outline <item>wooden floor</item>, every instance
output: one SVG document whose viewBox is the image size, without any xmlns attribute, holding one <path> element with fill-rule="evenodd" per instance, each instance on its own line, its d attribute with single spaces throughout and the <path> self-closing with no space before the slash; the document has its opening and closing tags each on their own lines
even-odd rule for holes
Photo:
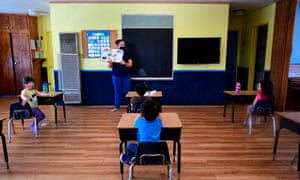
<svg viewBox="0 0 300 180">
<path fill-rule="evenodd" d="M 109 112 L 111 107 L 105 106 L 67 106 L 67 123 L 63 123 L 62 108 L 58 109 L 59 124 L 56 130 L 54 122 L 54 108 L 50 106 L 40 106 L 50 122 L 49 126 L 40 128 L 38 139 L 34 139 L 28 128 L 30 120 L 26 121 L 25 131 L 21 129 L 19 121 L 15 123 L 17 134 L 12 136 L 12 142 L 8 144 L 9 164 L 11 169 L 5 170 L 2 152 L 0 148 L 0 180 L 24 179 L 47 180 L 68 180 L 85 179 L 114 180 L 121 179 L 119 171 L 119 154 L 118 147 L 119 143 L 117 125 L 122 113 L 125 112 L 125 108 L 113 113 Z M 186 180 L 275 180 L 279 179 L 286 180 L 297 180 L 297 174 L 296 165 L 289 165 L 297 150 L 298 136 L 286 130 L 281 131 L 276 160 L 272 162 L 272 153 L 274 140 L 271 125 L 266 130 L 261 124 L 254 127 L 252 137 L 248 136 L 247 128 L 243 126 L 246 106 L 239 105 L 236 109 L 236 122 L 233 129 L 230 122 L 230 109 L 224 123 L 223 118 L 223 106 L 169 106 L 163 107 L 163 112 L 177 112 L 183 124 L 182 135 L 182 168 L 181 179 Z M 136 180 L 154 180 L 167 179 L 167 173 L 166 168 L 152 167 L 136 167 L 134 174 Z M 16 98 L 0 97 L 0 116 L 8 117 L 8 108 L 10 103 L 14 102 Z M 173 162 L 173 180 L 178 178 L 176 162 Z M 128 169 L 125 165 L 124 179 L 127 179 Z M 7 120 L 4 124 L 4 132 L 7 136 Z M 172 143 L 169 143 L 169 148 L 172 149 Z"/>
</svg>

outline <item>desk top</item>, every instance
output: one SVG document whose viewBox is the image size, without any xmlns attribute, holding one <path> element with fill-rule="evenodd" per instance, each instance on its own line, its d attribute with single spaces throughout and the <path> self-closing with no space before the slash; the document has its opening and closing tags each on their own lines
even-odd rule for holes
<svg viewBox="0 0 300 180">
<path fill-rule="evenodd" d="M 241 93 L 237 94 L 235 90 L 230 90 L 232 91 L 224 91 L 224 93 L 232 96 L 255 96 L 257 93 L 257 91 L 253 90 L 243 90 L 239 92 Z"/>
<path fill-rule="evenodd" d="M 180 119 L 177 113 L 160 113 L 160 115 L 159 115 L 162 121 L 164 129 L 165 128 L 182 128 L 182 124 Z M 121 118 L 118 124 L 117 128 L 120 129 L 124 129 L 133 128 L 135 120 L 141 114 L 137 113 L 124 113 Z"/>
<path fill-rule="evenodd" d="M 58 96 L 63 94 L 63 92 L 50 92 L 48 93 L 47 94 L 47 95 L 38 96 L 38 98 L 50 98 Z"/>
<path fill-rule="evenodd" d="M 6 119 L 5 117 L 0 117 L 0 121 L 2 121 Z"/>
<path fill-rule="evenodd" d="M 276 112 L 276 114 L 280 117 L 282 117 L 298 123 L 300 124 L 300 112 Z"/>
<path fill-rule="evenodd" d="M 162 91 L 147 91 L 145 96 L 154 97 L 161 98 L 162 96 Z M 126 98 L 130 98 L 136 96 L 140 96 L 135 92 L 137 91 L 129 91 L 126 96 Z"/>
</svg>

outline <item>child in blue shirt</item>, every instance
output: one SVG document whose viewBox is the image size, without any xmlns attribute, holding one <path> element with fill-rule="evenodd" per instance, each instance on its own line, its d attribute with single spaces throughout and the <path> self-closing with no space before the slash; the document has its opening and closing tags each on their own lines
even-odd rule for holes
<svg viewBox="0 0 300 180">
<path fill-rule="evenodd" d="M 135 121 L 134 127 L 138 129 L 137 134 L 137 141 L 138 143 L 143 142 L 156 142 L 160 140 L 160 137 L 161 129 L 163 126 L 160 118 L 158 117 L 161 110 L 160 104 L 157 101 L 153 100 L 146 100 L 141 106 L 141 114 Z M 120 156 L 120 161 L 129 165 L 130 165 L 132 158 L 135 157 L 136 152 L 137 148 L 137 144 L 133 143 L 131 143 L 127 145 L 125 154 L 122 153 Z"/>
</svg>

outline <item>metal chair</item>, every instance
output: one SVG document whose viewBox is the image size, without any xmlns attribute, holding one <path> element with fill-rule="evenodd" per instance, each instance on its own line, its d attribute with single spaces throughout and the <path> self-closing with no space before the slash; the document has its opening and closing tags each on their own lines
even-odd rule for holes
<svg viewBox="0 0 300 180">
<path fill-rule="evenodd" d="M 247 122 L 248 120 L 249 133 L 250 137 L 252 135 L 253 119 L 254 116 L 264 116 L 265 129 L 266 127 L 267 129 L 269 122 L 270 118 L 272 120 L 273 130 L 273 135 L 275 138 L 276 134 L 276 121 L 274 115 L 274 105 L 273 101 L 269 100 L 261 100 L 263 101 L 258 101 L 255 107 L 254 108 L 253 112 L 250 113 L 249 112 Z M 267 119 L 269 116 L 269 120 Z"/>
<path fill-rule="evenodd" d="M 168 175 L 169 180 L 173 179 L 172 178 L 172 167 L 169 154 L 168 149 L 167 143 L 165 141 L 161 141 L 159 142 L 142 142 L 138 144 L 136 155 L 129 168 L 129 180 L 132 180 L 133 176 L 133 170 L 134 166 L 139 165 L 167 165 Z"/>
<path fill-rule="evenodd" d="M 18 103 L 14 103 L 10 105 L 10 117 L 8 123 L 8 141 L 10 144 L 11 140 L 11 129 L 13 129 L 13 133 L 15 134 L 15 130 L 14 126 L 13 121 L 17 120 L 21 120 L 22 128 L 24 131 L 24 119 L 33 119 L 34 123 L 34 137 L 37 138 L 38 136 L 38 130 L 36 118 L 32 115 L 32 112 L 30 107 L 28 103 L 24 106 L 23 107 L 19 101 Z"/>
<path fill-rule="evenodd" d="M 8 156 L 6 142 L 5 137 L 2 131 L 3 129 L 3 121 L 7 118 L 0 118 L 0 134 L 2 141 L 3 154 L 4 154 L 5 165 L 6 169 L 9 169 L 8 160 Z"/>
</svg>

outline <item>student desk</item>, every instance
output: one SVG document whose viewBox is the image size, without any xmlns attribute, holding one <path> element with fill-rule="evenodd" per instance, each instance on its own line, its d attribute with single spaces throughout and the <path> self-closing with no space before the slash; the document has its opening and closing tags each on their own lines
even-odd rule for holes
<svg viewBox="0 0 300 180">
<path fill-rule="evenodd" d="M 6 142 L 4 134 L 2 131 L 3 129 L 3 121 L 7 118 L 1 117 L 0 118 L 0 134 L 2 141 L 2 145 L 4 157 L 6 168 L 7 169 L 9 169 L 8 160 L 8 156 Z"/>
<path fill-rule="evenodd" d="M 257 93 L 257 91 L 252 90 L 248 91 L 239 91 L 241 92 L 237 94 L 236 91 L 224 91 L 224 112 L 223 116 L 225 121 L 226 112 L 226 108 L 228 103 L 230 103 L 232 108 L 232 126 L 234 126 L 234 107 L 236 103 L 241 103 L 241 102 L 245 103 L 245 98 L 249 99 L 250 98 L 251 98 L 253 102 L 253 100 Z"/>
<path fill-rule="evenodd" d="M 162 95 L 162 91 L 147 91 L 145 95 L 146 96 L 147 96 L 159 102 L 161 101 Z M 127 96 L 125 96 L 128 102 L 127 111 L 128 112 L 130 111 L 131 107 L 130 101 L 132 97 L 139 96 L 136 91 L 130 91 L 125 95 Z"/>
<path fill-rule="evenodd" d="M 162 121 L 163 125 L 160 138 L 162 139 L 160 140 L 170 140 L 174 142 L 173 151 L 174 158 L 175 160 L 176 144 L 177 142 L 177 171 L 179 175 L 180 173 L 181 157 L 181 147 L 180 140 L 182 124 L 180 119 L 177 113 L 160 113 L 160 117 Z M 135 120 L 139 115 L 140 114 L 134 113 L 124 113 L 121 118 L 117 126 L 118 130 L 119 130 L 120 142 L 119 149 L 121 154 L 123 151 L 123 145 L 124 143 L 126 149 L 127 141 L 130 140 L 135 140 L 137 139 L 136 135 L 137 129 L 133 128 Z M 123 173 L 123 165 L 120 161 L 120 171 L 122 175 Z"/>
<path fill-rule="evenodd" d="M 300 133 L 300 112 L 278 112 L 276 113 L 279 117 L 279 123 L 280 125 L 276 132 L 276 134 L 273 151 L 273 160 L 275 160 L 276 150 L 277 152 L 277 147 L 279 136 L 280 130 L 283 128 L 285 128 L 299 135 Z M 299 158 L 298 161 L 298 166 L 297 164 L 298 175 L 300 175 L 300 163 Z M 298 147 L 298 158 L 300 157 L 300 142 L 299 140 Z"/>
<path fill-rule="evenodd" d="M 66 123 L 66 115 L 65 108 L 65 104 L 63 100 L 63 93 L 61 92 L 51 92 L 47 94 L 50 94 L 48 95 L 42 96 L 38 96 L 38 104 L 41 105 L 52 105 L 54 106 L 55 120 L 55 124 L 57 128 L 57 103 L 61 102 L 63 106 L 63 110 L 64 120 Z"/>
</svg>

